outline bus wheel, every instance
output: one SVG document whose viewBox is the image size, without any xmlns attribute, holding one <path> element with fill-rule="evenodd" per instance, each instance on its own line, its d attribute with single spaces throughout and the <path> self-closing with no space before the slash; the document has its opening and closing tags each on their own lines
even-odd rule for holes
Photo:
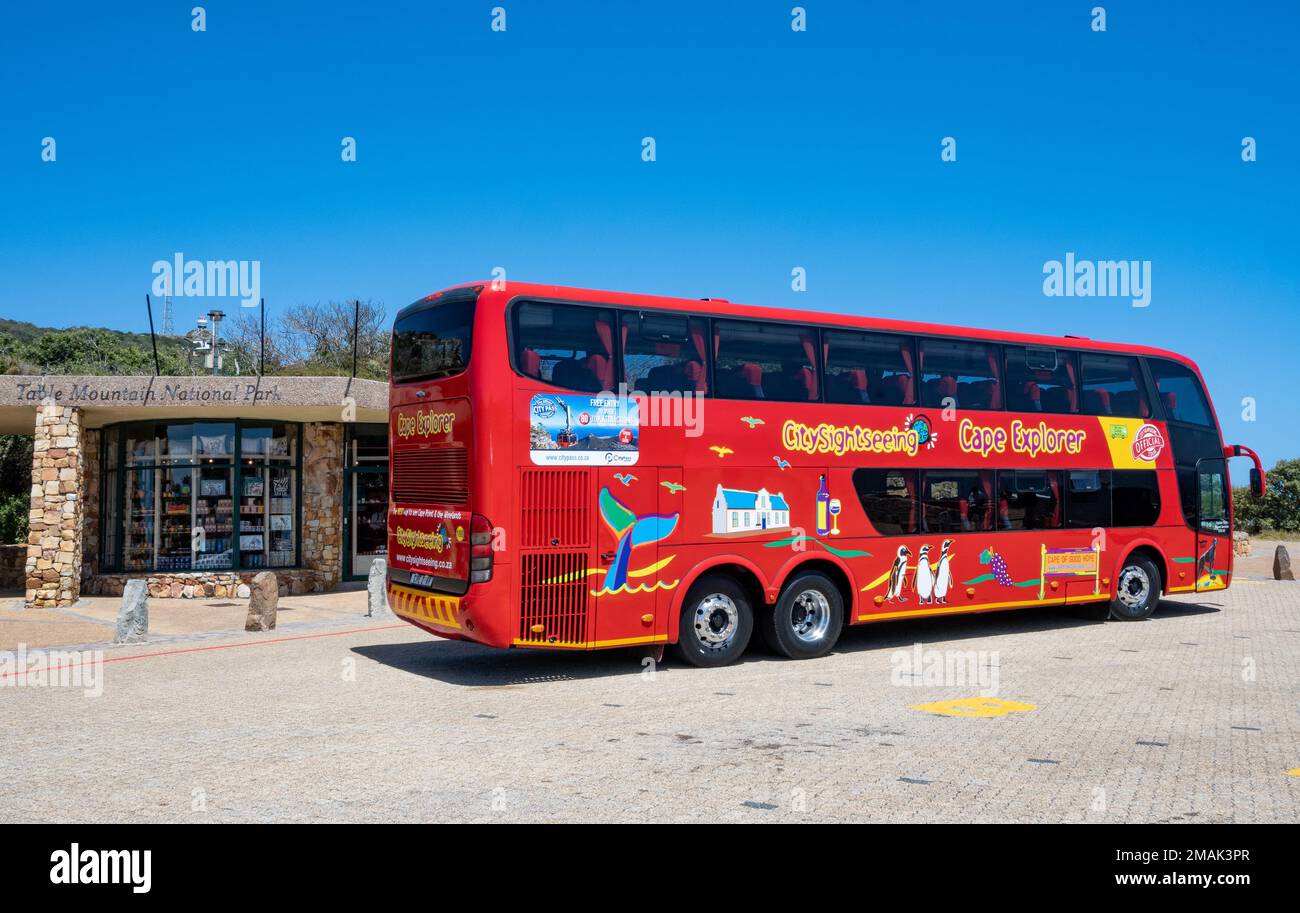
<svg viewBox="0 0 1300 913">
<path fill-rule="evenodd" d="M 1131 621 L 1144 620 L 1152 615 L 1159 600 L 1161 575 L 1153 562 L 1143 554 L 1134 554 L 1127 559 L 1119 575 L 1117 586 L 1117 595 L 1110 605 L 1110 616 L 1118 620 Z"/>
<path fill-rule="evenodd" d="M 746 648 L 753 630 L 753 615 L 749 598 L 744 589 L 734 578 L 721 574 L 711 574 L 703 577 L 692 586 L 684 602 L 676 651 L 683 660 L 695 666 L 706 667 L 723 666 L 736 660 Z"/>
<path fill-rule="evenodd" d="M 798 575 L 787 584 L 772 611 L 764 613 L 761 626 L 764 639 L 771 649 L 791 659 L 807 659 L 821 656 L 829 652 L 837 641 L 843 624 L 843 599 L 836 585 L 825 575 L 814 571 Z"/>
</svg>

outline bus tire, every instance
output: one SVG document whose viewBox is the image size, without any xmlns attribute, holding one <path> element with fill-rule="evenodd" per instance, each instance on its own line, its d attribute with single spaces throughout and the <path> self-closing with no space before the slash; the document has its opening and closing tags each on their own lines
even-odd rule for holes
<svg viewBox="0 0 1300 913">
<path fill-rule="evenodd" d="M 1154 563 L 1145 554 L 1135 553 L 1126 559 L 1117 579 L 1117 595 L 1110 605 L 1110 617 L 1122 621 L 1138 621 L 1147 619 L 1152 615 L 1160 599 L 1161 575 Z"/>
<path fill-rule="evenodd" d="M 683 603 L 676 653 L 687 663 L 700 667 L 724 666 L 738 659 L 747 646 L 753 632 L 753 612 L 749 595 L 737 580 L 725 574 L 707 574 L 692 585 Z"/>
<path fill-rule="evenodd" d="M 837 586 L 824 574 L 811 571 L 796 576 L 787 583 L 772 610 L 763 613 L 761 627 L 763 638 L 772 650 L 790 659 L 810 659 L 825 655 L 835 646 L 843 626 L 843 598 Z"/>
</svg>

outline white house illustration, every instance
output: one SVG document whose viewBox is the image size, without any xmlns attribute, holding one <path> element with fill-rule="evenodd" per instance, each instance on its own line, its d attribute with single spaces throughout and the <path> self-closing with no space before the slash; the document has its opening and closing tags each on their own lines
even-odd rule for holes
<svg viewBox="0 0 1300 913">
<path fill-rule="evenodd" d="M 789 507 L 782 493 L 772 494 L 764 488 L 754 491 L 725 488 L 719 483 L 713 504 L 713 519 L 712 528 L 714 534 L 749 532 L 778 528 L 787 528 L 789 524 Z"/>
</svg>

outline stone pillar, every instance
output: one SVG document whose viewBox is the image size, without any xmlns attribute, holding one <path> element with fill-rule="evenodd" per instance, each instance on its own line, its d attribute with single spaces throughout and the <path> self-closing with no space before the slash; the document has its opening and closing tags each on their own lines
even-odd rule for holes
<svg viewBox="0 0 1300 913">
<path fill-rule="evenodd" d="M 26 600 L 29 605 L 38 607 L 71 606 L 80 596 L 83 522 L 82 505 L 83 459 L 82 417 L 80 408 L 47 402 L 37 409 L 34 436 L 30 522 L 26 568 Z"/>
<path fill-rule="evenodd" d="M 343 426 L 337 423 L 310 423 L 303 426 L 304 441 L 302 494 L 303 500 L 302 562 L 304 566 L 317 572 L 317 587 L 331 590 L 341 579 L 342 546 Z"/>
</svg>

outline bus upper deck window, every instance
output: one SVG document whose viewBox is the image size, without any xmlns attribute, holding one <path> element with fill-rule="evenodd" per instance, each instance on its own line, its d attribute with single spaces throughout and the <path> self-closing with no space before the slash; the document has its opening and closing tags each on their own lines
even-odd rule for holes
<svg viewBox="0 0 1300 913">
<path fill-rule="evenodd" d="M 620 313 L 620 333 L 623 345 L 624 381 L 629 389 L 646 393 L 707 393 L 707 323 L 702 319 L 684 315 L 626 311 Z"/>
<path fill-rule="evenodd" d="M 826 401 L 836 403 L 890 405 L 911 405 L 915 403 L 913 377 L 913 342 L 911 337 L 889 334 L 834 330 L 827 330 L 822 333 L 826 362 Z"/>
<path fill-rule="evenodd" d="M 521 373 L 550 384 L 579 392 L 596 393 L 615 390 L 614 315 L 609 309 L 524 301 L 515 311 L 515 365 Z"/>
<path fill-rule="evenodd" d="M 1162 359 L 1148 359 L 1148 363 L 1155 381 L 1166 419 L 1210 427 L 1214 425 L 1202 385 L 1194 372 L 1182 365 Z"/>
<path fill-rule="evenodd" d="M 817 329 L 768 323 L 716 320 L 714 324 L 716 396 L 733 399 L 785 401 L 789 402 L 819 400 L 816 353 Z"/>
<path fill-rule="evenodd" d="M 1137 359 L 1132 357 L 1089 353 L 1082 353 L 1080 357 L 1082 394 L 1079 409 L 1083 414 L 1139 418 L 1147 418 L 1151 415 Z"/>
<path fill-rule="evenodd" d="M 998 346 L 991 344 L 951 339 L 923 338 L 919 340 L 919 370 L 921 386 L 921 405 L 936 408 L 945 408 L 949 405 L 964 409 L 1001 409 L 1002 403 Z"/>
<path fill-rule="evenodd" d="M 1013 411 L 1053 413 L 1072 413 L 1077 411 L 1078 387 L 1074 357 L 1070 351 L 1017 346 L 1007 346 L 1006 350 L 1006 383 L 1007 407 Z"/>
</svg>

